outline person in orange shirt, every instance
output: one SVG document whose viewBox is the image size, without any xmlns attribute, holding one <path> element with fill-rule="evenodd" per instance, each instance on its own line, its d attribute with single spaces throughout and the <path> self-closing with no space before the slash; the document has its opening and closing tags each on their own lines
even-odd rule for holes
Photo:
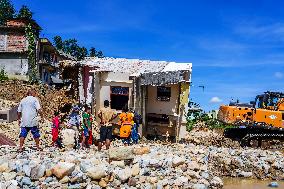
<svg viewBox="0 0 284 189">
<path fill-rule="evenodd" d="M 134 120 L 134 114 L 130 112 L 129 111 L 127 106 L 126 106 L 122 109 L 122 113 L 119 116 L 120 133 L 120 137 L 125 145 L 129 145 L 130 143 L 130 136 L 132 127 L 134 123 L 133 118 Z"/>
</svg>

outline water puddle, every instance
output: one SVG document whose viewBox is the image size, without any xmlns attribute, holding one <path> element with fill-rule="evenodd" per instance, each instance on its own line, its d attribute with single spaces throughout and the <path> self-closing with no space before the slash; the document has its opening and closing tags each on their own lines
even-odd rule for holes
<svg viewBox="0 0 284 189">
<path fill-rule="evenodd" d="M 234 178 L 225 178 L 223 179 L 224 185 L 224 189 L 270 189 L 274 189 L 268 186 L 272 181 L 270 180 L 262 180 L 252 179 Z M 276 181 L 278 184 L 279 185 L 277 189 L 284 189 L 284 181 Z"/>
</svg>

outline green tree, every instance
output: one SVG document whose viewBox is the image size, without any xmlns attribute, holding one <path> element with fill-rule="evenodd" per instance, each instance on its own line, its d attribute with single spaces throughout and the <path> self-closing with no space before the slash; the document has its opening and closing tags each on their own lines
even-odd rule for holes
<svg viewBox="0 0 284 189">
<path fill-rule="evenodd" d="M 104 58 L 103 52 L 102 51 L 98 51 L 97 53 L 97 57 L 100 58 Z"/>
<path fill-rule="evenodd" d="M 27 6 L 23 5 L 19 11 L 18 16 L 17 14 L 17 18 L 24 18 L 30 20 L 32 20 L 33 13 L 31 11 Z"/>
<path fill-rule="evenodd" d="M 53 39 L 54 44 L 57 49 L 59 50 L 63 50 L 63 42 L 61 37 L 59 36 L 55 36 Z"/>
<path fill-rule="evenodd" d="M 93 57 L 103 58 L 104 56 L 102 51 L 98 51 L 93 47 L 91 47 L 89 51 L 90 53 L 91 54 L 88 56 Z"/>
<path fill-rule="evenodd" d="M 89 56 L 92 57 L 96 57 L 97 56 L 97 52 L 95 48 L 93 47 L 91 47 L 89 51 Z"/>
<path fill-rule="evenodd" d="M 15 9 L 14 9 L 13 5 L 10 0 L 0 0 L 0 25 L 5 25 L 7 20 L 13 18 L 15 13 Z"/>
</svg>

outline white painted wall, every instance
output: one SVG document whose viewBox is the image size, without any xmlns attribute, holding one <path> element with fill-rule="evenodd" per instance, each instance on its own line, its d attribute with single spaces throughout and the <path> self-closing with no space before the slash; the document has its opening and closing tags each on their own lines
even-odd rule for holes
<svg viewBox="0 0 284 189">
<path fill-rule="evenodd" d="M 155 86 L 148 86 L 148 92 L 147 109 L 147 113 L 165 114 L 170 115 L 175 115 L 173 114 L 177 113 L 178 101 L 179 92 L 178 85 L 176 84 L 174 85 L 166 85 L 167 87 L 171 87 L 171 96 L 170 101 L 158 101 L 157 98 L 157 87 Z"/>
<path fill-rule="evenodd" d="M 132 96 L 131 98 L 132 90 L 132 86 L 133 88 L 132 82 L 133 81 L 129 80 L 129 74 L 125 73 L 113 72 L 103 72 L 102 74 L 101 72 L 99 79 L 100 79 L 99 86 L 99 91 L 97 90 L 99 94 L 99 97 L 97 103 L 97 110 L 98 110 L 102 107 L 105 100 L 109 100 L 110 102 L 110 87 L 113 86 L 129 87 L 129 101 L 128 106 L 131 107 L 132 105 Z"/>
</svg>

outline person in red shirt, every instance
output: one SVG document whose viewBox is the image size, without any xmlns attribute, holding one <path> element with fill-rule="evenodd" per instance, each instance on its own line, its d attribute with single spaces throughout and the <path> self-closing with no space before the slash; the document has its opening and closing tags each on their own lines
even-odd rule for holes
<svg viewBox="0 0 284 189">
<path fill-rule="evenodd" d="M 52 144 L 53 146 L 57 146 L 60 147 L 59 140 L 59 135 L 60 119 L 59 112 L 55 111 L 54 114 L 54 116 L 52 120 Z"/>
</svg>

